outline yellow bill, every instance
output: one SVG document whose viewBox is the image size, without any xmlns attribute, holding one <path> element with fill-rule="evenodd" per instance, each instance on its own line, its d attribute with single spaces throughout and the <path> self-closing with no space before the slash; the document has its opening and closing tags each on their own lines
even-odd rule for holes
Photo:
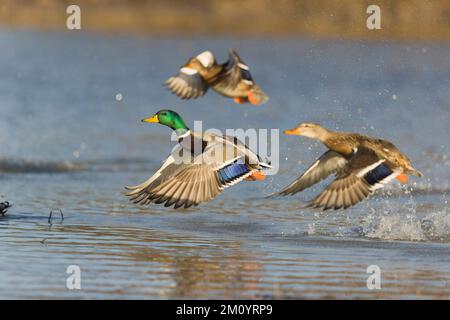
<svg viewBox="0 0 450 320">
<path fill-rule="evenodd" d="M 299 128 L 295 128 L 291 129 L 288 129 L 283 131 L 284 134 L 289 135 L 301 135 L 300 130 Z"/>
<path fill-rule="evenodd" d="M 159 120 L 157 115 L 154 115 L 154 116 L 147 118 L 143 119 L 142 122 L 153 123 L 159 123 Z"/>
</svg>

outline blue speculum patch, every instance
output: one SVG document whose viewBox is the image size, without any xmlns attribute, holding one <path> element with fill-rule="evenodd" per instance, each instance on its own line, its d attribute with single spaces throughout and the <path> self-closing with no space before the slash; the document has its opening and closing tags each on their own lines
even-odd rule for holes
<svg viewBox="0 0 450 320">
<path fill-rule="evenodd" d="M 367 182 L 371 185 L 376 185 L 374 184 L 378 183 L 393 173 L 393 172 L 388 166 L 383 163 L 367 173 L 364 177 Z"/>
<path fill-rule="evenodd" d="M 233 163 L 228 166 L 221 169 L 218 172 L 221 183 L 227 183 L 235 179 L 240 177 L 245 174 L 249 171 L 246 165 L 244 164 Z"/>
</svg>

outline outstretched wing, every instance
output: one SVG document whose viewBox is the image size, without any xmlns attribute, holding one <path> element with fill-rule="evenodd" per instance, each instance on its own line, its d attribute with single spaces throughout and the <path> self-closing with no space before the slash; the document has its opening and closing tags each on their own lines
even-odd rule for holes
<svg viewBox="0 0 450 320">
<path fill-rule="evenodd" d="M 126 188 L 131 191 L 127 194 L 133 202 L 145 205 L 152 203 L 160 204 L 163 203 L 167 207 L 173 205 L 175 208 L 195 206 L 203 202 L 209 201 L 215 197 L 226 188 L 239 182 L 252 174 L 255 170 L 246 165 L 242 160 L 243 156 L 239 151 L 237 155 L 227 151 L 229 144 L 220 142 L 211 142 L 212 145 L 207 148 L 204 153 L 196 157 L 187 163 L 177 164 L 172 154 L 154 176 L 139 186 Z M 217 154 L 222 154 L 227 158 L 217 162 Z M 216 148 L 213 144 L 217 144 Z"/>
<path fill-rule="evenodd" d="M 171 91 L 182 99 L 197 98 L 203 96 L 207 92 L 208 88 L 208 84 L 199 73 L 198 71 L 192 68 L 186 67 L 182 67 L 177 75 L 169 78 L 166 82 L 166 84 Z"/>
<path fill-rule="evenodd" d="M 380 159 L 374 151 L 364 148 L 359 148 L 358 150 L 345 167 L 338 175 L 336 179 L 321 193 L 311 201 L 310 206 L 326 209 L 334 209 L 347 208 L 356 204 L 364 200 L 377 189 L 382 187 L 398 175 L 400 171 L 391 169 L 384 159 Z"/>
<path fill-rule="evenodd" d="M 165 182 L 153 189 L 146 189 L 146 196 L 138 203 L 145 204 L 152 202 L 159 204 L 163 203 L 167 207 L 174 205 L 174 209 L 182 207 L 186 208 L 197 205 L 203 202 L 206 202 L 214 198 L 227 187 L 236 183 L 242 180 L 251 174 L 249 170 L 245 165 L 234 163 L 218 170 L 209 165 L 202 165 L 198 164 L 192 165 L 178 172 Z"/>
<path fill-rule="evenodd" d="M 306 189 L 328 177 L 328 176 L 337 172 L 343 168 L 348 162 L 346 158 L 339 154 L 331 150 L 326 152 L 297 179 L 277 194 L 286 196 L 287 195 L 293 195 Z"/>
<path fill-rule="evenodd" d="M 234 49 L 229 49 L 229 59 L 226 63 L 222 65 L 224 71 L 220 73 L 217 78 L 212 81 L 212 84 L 216 90 L 226 95 L 233 96 L 235 90 L 238 86 L 242 86 L 250 88 L 254 83 L 253 79 L 250 72 L 249 68 L 242 60 Z"/>
<path fill-rule="evenodd" d="M 129 196 L 131 201 L 136 203 L 140 203 L 145 204 L 143 200 L 146 190 L 150 190 L 165 182 L 172 176 L 185 168 L 187 164 L 176 160 L 180 152 L 182 152 L 182 147 L 179 143 L 174 149 L 171 154 L 164 162 L 161 166 L 149 179 L 138 185 L 134 186 L 126 186 L 125 189 L 129 191 L 125 195 Z"/>
<path fill-rule="evenodd" d="M 166 207 L 173 205 L 177 208 L 185 206 L 186 208 L 210 200 L 219 194 L 221 190 L 219 183 L 214 170 L 209 166 L 195 165 L 191 165 L 177 172 L 168 179 L 160 184 L 153 187 L 148 187 L 141 191 L 142 197 L 134 200 L 135 203 L 139 203 L 145 205 L 152 202 L 158 204 L 165 203 Z"/>
</svg>

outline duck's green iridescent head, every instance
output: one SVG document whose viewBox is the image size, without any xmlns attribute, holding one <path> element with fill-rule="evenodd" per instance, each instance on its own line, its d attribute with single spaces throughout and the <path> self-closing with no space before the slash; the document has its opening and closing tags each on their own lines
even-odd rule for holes
<svg viewBox="0 0 450 320">
<path fill-rule="evenodd" d="M 189 130 L 188 128 L 179 114 L 174 111 L 164 109 L 166 110 L 161 110 L 159 111 L 153 116 L 142 120 L 142 122 L 153 123 L 159 123 L 167 126 L 173 129 L 174 130 Z"/>
</svg>

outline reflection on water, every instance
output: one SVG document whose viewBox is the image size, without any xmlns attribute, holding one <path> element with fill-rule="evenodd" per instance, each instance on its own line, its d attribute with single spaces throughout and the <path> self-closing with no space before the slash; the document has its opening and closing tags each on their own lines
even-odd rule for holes
<svg viewBox="0 0 450 320">
<path fill-rule="evenodd" d="M 0 159 L 0 172 L 7 173 L 55 173 L 68 172 L 82 170 L 83 166 L 79 164 L 69 161 L 37 161 L 21 159 Z"/>
<path fill-rule="evenodd" d="M 22 292 L 2 290 L 2 298 L 26 297 L 61 298 L 186 298 L 278 298 L 403 298 L 411 296 L 422 298 L 448 298 L 448 247 L 435 244 L 419 249 L 412 243 L 379 243 L 295 236 L 267 236 L 264 240 L 254 236 L 231 238 L 220 236 L 196 236 L 189 232 L 178 231 L 171 233 L 141 228 L 133 223 L 127 223 L 126 214 L 117 221 L 102 221 L 104 225 L 94 226 L 66 221 L 48 226 L 45 216 L 24 218 L 24 216 L 1 220 L 2 246 L 11 245 L 1 264 L 6 265 L 25 259 L 28 263 L 18 265 L 8 271 L 2 270 L 2 289 L 20 287 Z M 366 269 L 369 263 L 375 262 L 385 271 L 383 275 L 383 290 L 378 292 L 369 291 L 366 287 Z M 66 266 L 75 264 L 82 269 L 82 291 L 76 292 L 65 289 Z M 446 257 L 423 263 L 422 259 L 426 259 L 435 254 Z M 394 255 L 400 255 L 402 259 L 392 261 Z M 443 270 L 436 272 L 436 266 Z"/>
<path fill-rule="evenodd" d="M 448 209 L 449 173 L 448 110 L 450 102 L 449 45 L 306 41 L 298 39 L 274 40 L 186 40 L 118 37 L 80 34 L 74 35 L 2 31 L 0 38 L 0 93 L 1 199 L 16 204 L 0 221 L 0 298 L 399 298 L 450 298 L 450 222 Z M 201 118 L 204 128 L 288 128 L 304 120 L 320 122 L 331 128 L 359 131 L 390 139 L 406 152 L 425 176 L 404 187 L 394 183 L 371 199 L 349 210 L 322 212 L 304 208 L 305 202 L 320 191 L 321 185 L 289 198 L 265 198 L 286 185 L 325 149 L 311 140 L 280 137 L 280 172 L 263 183 L 242 182 L 208 204 L 182 211 L 168 210 L 162 206 L 136 207 L 123 196 L 123 186 L 137 183 L 147 178 L 171 149 L 169 132 L 166 128 L 142 125 L 138 120 L 152 114 L 162 106 L 172 106 L 190 122 Z M 271 97 L 269 103 L 263 107 L 238 106 L 214 94 L 195 101 L 180 101 L 160 85 L 188 55 L 207 48 L 225 54 L 227 47 L 236 47 L 253 69 L 254 76 Z M 75 292 L 66 288 L 66 270 L 69 265 L 80 265 L 83 289 Z M 374 264 L 382 269 L 382 290 L 373 291 L 366 289 L 367 267 Z M 51 208 L 62 208 L 64 221 L 56 214 L 49 226 L 48 215 Z M 121 102 L 114 100 L 118 91 L 124 96 Z"/>
</svg>

